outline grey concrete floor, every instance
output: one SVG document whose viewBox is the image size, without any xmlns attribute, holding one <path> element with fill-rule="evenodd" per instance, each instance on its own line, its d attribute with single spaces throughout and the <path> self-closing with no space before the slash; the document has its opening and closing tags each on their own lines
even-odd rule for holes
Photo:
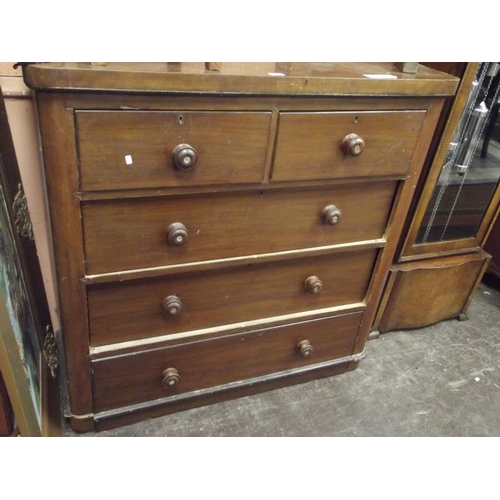
<svg viewBox="0 0 500 500">
<path fill-rule="evenodd" d="M 388 332 L 367 344 L 367 356 L 355 371 L 332 377 L 236 400 L 194 409 L 107 431 L 77 435 L 66 429 L 64 436 L 104 437 L 118 437 L 139 436 L 148 437 L 229 436 L 296 437 L 300 436 L 319 437 L 390 436 L 398 437 L 423 436 L 500 436 L 500 293 L 497 282 L 484 280 L 474 298 L 469 309 L 470 321 L 451 320 L 417 330 Z"/>
</svg>

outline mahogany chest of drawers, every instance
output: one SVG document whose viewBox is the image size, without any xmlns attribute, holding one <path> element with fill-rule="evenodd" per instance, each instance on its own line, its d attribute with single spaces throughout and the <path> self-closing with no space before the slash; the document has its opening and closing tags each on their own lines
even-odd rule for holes
<svg viewBox="0 0 500 500">
<path fill-rule="evenodd" d="M 445 97 L 455 92 L 456 79 L 421 66 L 416 76 L 399 73 L 392 64 L 225 63 L 219 72 L 204 71 L 203 64 L 111 64 L 95 67 L 87 63 L 31 65 L 25 69 L 25 80 L 36 95 L 54 243 L 69 404 L 65 410 L 75 431 L 101 429 L 192 407 L 335 374 L 355 368 L 365 354 L 365 345 L 386 277 Z"/>
</svg>

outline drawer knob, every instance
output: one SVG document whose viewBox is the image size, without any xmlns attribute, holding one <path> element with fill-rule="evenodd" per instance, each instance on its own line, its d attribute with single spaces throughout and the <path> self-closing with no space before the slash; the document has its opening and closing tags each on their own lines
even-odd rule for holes
<svg viewBox="0 0 500 500">
<path fill-rule="evenodd" d="M 341 148 L 345 155 L 352 156 L 359 156 L 363 151 L 365 147 L 365 142 L 361 137 L 356 134 L 352 133 L 347 135 L 342 141 Z"/>
<path fill-rule="evenodd" d="M 185 244 L 188 240 L 189 236 L 189 232 L 186 227 L 181 223 L 177 222 L 171 224 L 167 229 L 167 239 L 169 244 L 173 246 L 180 246 Z"/>
<path fill-rule="evenodd" d="M 197 161 L 198 157 L 197 151 L 191 146 L 187 144 L 178 144 L 174 149 L 172 153 L 175 166 L 179 169 L 183 170 L 187 170 L 195 166 Z"/>
<path fill-rule="evenodd" d="M 304 340 L 299 342 L 296 346 L 296 351 L 303 357 L 308 357 L 313 353 L 314 349 L 313 347 L 308 340 Z"/>
<path fill-rule="evenodd" d="M 327 225 L 334 225 L 338 223 L 342 216 L 342 214 L 340 210 L 334 205 L 327 205 L 323 210 L 321 215 Z"/>
<path fill-rule="evenodd" d="M 316 294 L 320 292 L 321 291 L 323 287 L 323 283 L 318 277 L 314 276 L 310 276 L 305 280 L 304 284 L 305 288 L 308 292 L 312 294 Z"/>
<path fill-rule="evenodd" d="M 167 389 L 176 385 L 179 383 L 181 378 L 178 372 L 175 368 L 167 368 L 162 374 L 163 378 L 162 382 L 163 386 Z"/>
<path fill-rule="evenodd" d="M 180 299 L 176 295 L 172 295 L 166 297 L 163 301 L 163 310 L 165 315 L 170 316 L 175 316 L 179 315 L 182 311 L 183 305 Z"/>
</svg>

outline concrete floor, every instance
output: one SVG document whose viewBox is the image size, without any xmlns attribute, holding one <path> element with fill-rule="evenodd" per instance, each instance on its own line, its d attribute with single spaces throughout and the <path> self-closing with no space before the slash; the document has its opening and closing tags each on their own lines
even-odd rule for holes
<svg viewBox="0 0 500 500">
<path fill-rule="evenodd" d="M 387 333 L 368 343 L 367 356 L 355 371 L 333 377 L 183 412 L 108 431 L 81 435 L 86 437 L 139 436 L 163 437 L 204 436 L 351 436 L 500 436 L 500 287 L 497 281 L 485 280 L 481 285 L 469 308 L 470 321 L 449 320 L 433 326 L 412 331 L 396 331 Z M 65 436 L 79 436 L 66 429 Z"/>
</svg>

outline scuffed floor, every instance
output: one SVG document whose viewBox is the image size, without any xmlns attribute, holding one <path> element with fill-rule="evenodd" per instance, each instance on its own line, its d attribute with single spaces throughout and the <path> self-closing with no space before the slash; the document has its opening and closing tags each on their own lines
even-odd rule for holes
<svg viewBox="0 0 500 500">
<path fill-rule="evenodd" d="M 500 291 L 486 282 L 481 284 L 469 308 L 470 321 L 451 320 L 419 330 L 390 332 L 368 343 L 367 356 L 355 371 L 329 378 L 179 413 L 108 431 L 80 435 L 85 437 L 104 436 L 150 436 L 154 437 L 211 436 L 491 436 L 500 436 Z M 65 436 L 79 436 L 66 429 Z"/>
</svg>

